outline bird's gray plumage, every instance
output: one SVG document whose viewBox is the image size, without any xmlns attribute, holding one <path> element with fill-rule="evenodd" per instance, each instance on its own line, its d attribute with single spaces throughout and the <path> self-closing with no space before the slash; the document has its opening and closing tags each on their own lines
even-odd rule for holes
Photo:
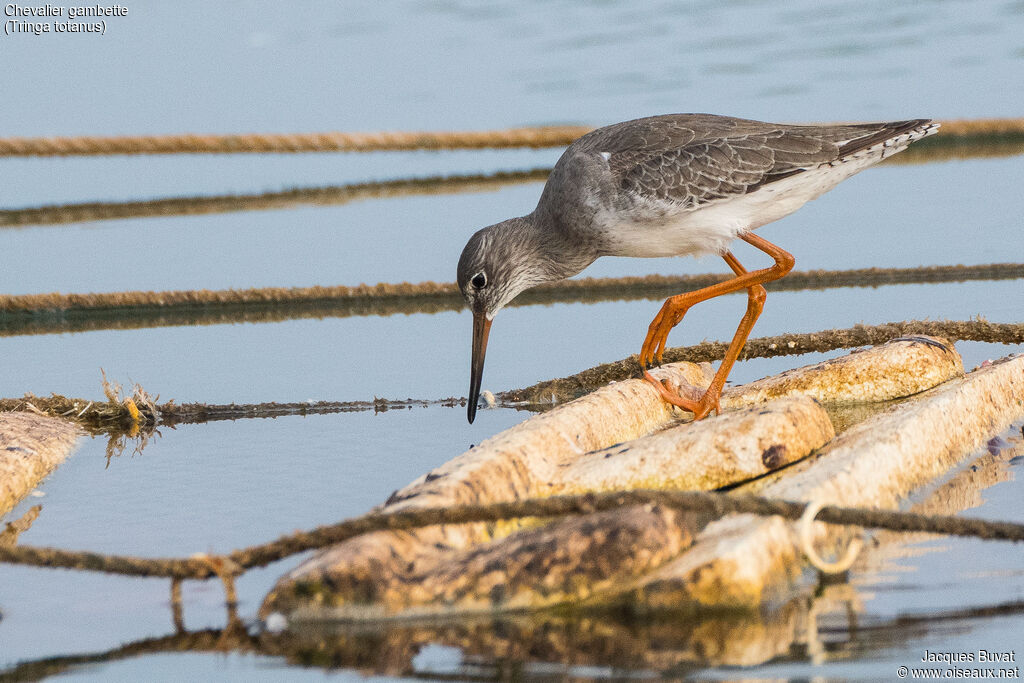
<svg viewBox="0 0 1024 683">
<path fill-rule="evenodd" d="M 786 178 L 827 165 L 841 164 L 880 144 L 875 161 L 887 155 L 886 140 L 900 141 L 888 151 L 897 152 L 912 140 L 934 131 L 927 119 L 848 125 L 785 125 L 707 114 L 669 114 L 622 122 L 594 130 L 569 145 L 554 167 L 533 213 L 493 225 L 476 233 L 465 247 L 458 266 L 458 285 L 470 304 L 484 307 L 490 316 L 525 288 L 575 275 L 600 256 L 618 253 L 599 217 L 610 215 L 634 222 L 657 221 L 698 210 L 715 202 L 753 193 Z M 475 290 L 468 281 L 478 272 L 486 272 L 492 290 Z"/>
<path fill-rule="evenodd" d="M 677 114 L 651 117 L 611 125 L 584 135 L 567 149 L 563 160 L 579 154 L 606 154 L 609 173 L 619 192 L 674 202 L 689 208 L 727 197 L 751 192 L 766 184 L 827 163 L 838 161 L 872 145 L 929 123 L 924 119 L 885 123 L 826 126 L 786 125 L 704 114 Z"/>
<path fill-rule="evenodd" d="M 881 123 L 807 126 L 777 124 L 706 114 L 672 114 L 632 120 L 591 131 L 569 146 L 554 166 L 533 213 L 483 228 L 472 236 L 461 254 L 457 272 L 458 285 L 474 315 L 469 420 L 474 419 L 491 319 L 495 313 L 526 288 L 576 275 L 601 255 L 649 257 L 727 251 L 730 241 L 760 226 L 786 215 L 856 172 L 906 147 L 912 141 L 935 132 L 938 126 L 925 119 Z"/>
</svg>

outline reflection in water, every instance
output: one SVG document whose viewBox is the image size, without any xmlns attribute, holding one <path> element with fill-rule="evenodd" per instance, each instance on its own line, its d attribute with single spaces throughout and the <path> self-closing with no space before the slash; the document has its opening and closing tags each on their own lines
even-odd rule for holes
<svg viewBox="0 0 1024 683">
<path fill-rule="evenodd" d="M 163 292 L 129 291 L 100 294 L 53 294 L 0 296 L 0 337 L 116 329 L 277 322 L 286 320 L 443 313 L 463 310 L 465 304 L 453 283 L 427 282 L 415 284 L 407 283 L 352 287 L 260 288 L 241 290 L 184 290 Z M 799 291 L 851 287 L 876 287 L 889 285 L 1024 279 L 1024 263 L 994 263 L 968 266 L 961 265 L 837 270 L 794 271 L 782 279 L 766 284 L 768 291 Z M 709 286 L 727 279 L 719 273 L 678 276 L 649 275 L 614 278 L 577 278 L 540 285 L 519 295 L 508 307 L 573 303 L 591 303 L 638 300 L 659 300 L 685 290 Z"/>
<path fill-rule="evenodd" d="M 134 433 L 118 430 L 106 432 L 107 442 L 105 449 L 105 457 L 106 463 L 105 467 L 109 467 L 112 459 L 119 458 L 127 453 L 132 457 L 141 455 L 153 437 L 162 437 L 160 431 L 151 426 L 140 429 L 136 429 Z"/>
<path fill-rule="evenodd" d="M 815 598 L 788 603 L 766 614 L 701 617 L 687 614 L 627 615 L 605 614 L 465 620 L 440 624 L 302 627 L 280 634 L 247 630 L 241 622 L 233 620 L 227 628 L 188 632 L 179 630 L 168 636 L 138 640 L 107 651 L 26 661 L 0 672 L 0 683 L 37 680 L 88 665 L 110 663 L 147 655 L 173 653 L 217 654 L 238 653 L 285 659 L 289 664 L 330 670 L 347 669 L 370 675 L 474 681 L 550 680 L 554 664 L 558 674 L 587 675 L 584 669 L 607 668 L 624 677 L 681 676 L 714 667 L 743 667 L 790 661 L 808 661 L 819 664 L 913 646 L 913 642 L 937 633 L 945 635 L 970 631 L 976 620 L 1024 613 L 1024 602 L 1002 603 L 968 609 L 900 616 L 894 619 L 862 623 L 858 620 L 859 600 L 852 588 L 846 584 L 825 587 Z M 416 660 L 429 645 L 456 648 L 459 658 L 426 670 Z"/>
<path fill-rule="evenodd" d="M 0 531 L 0 547 L 6 546 L 11 547 L 17 544 L 18 538 L 20 534 L 30 529 L 33 523 L 38 517 L 42 509 L 42 505 L 35 505 L 25 512 L 19 519 L 6 523 Z"/>
<path fill-rule="evenodd" d="M 528 4 L 516 0 L 365 3 L 357 10 L 343 3 L 322 3 L 316 20 L 287 4 L 249 3 L 242 23 L 232 3 L 179 3 L 150 3 L 115 36 L 103 41 L 23 40 L 5 52 L 5 77 L 19 102 L 4 109 L 5 134 L 122 133 L 157 130 L 300 130 L 435 127 L 464 128 L 582 118 L 597 123 L 662 111 L 706 110 L 782 120 L 830 120 L 893 115 L 1020 115 L 1022 7 L 1020 1 L 897 3 L 880 0 L 774 3 L 727 0 L 718 3 L 660 2 L 643 12 L 624 0 Z M 336 239 L 344 258 L 325 249 L 288 251 L 275 239 L 279 225 L 300 237 L 330 235 L 331 210 L 283 212 L 256 231 L 216 236 L 265 214 L 225 214 L 215 221 L 125 221 L 105 229 L 4 231 L 13 279 L 24 291 L 73 290 L 95 282 L 151 288 L 252 285 L 307 281 L 318 272 L 344 273 L 352 282 L 378 278 L 380 266 L 363 270 L 358 262 L 375 253 L 361 244 L 385 236 L 412 244 L 391 266 L 392 277 L 444 253 L 388 227 L 405 219 L 397 204 Z M 457 678 L 554 678 L 543 661 L 610 662 L 614 675 L 643 654 L 627 654 L 627 643 L 652 650 L 666 674 L 685 671 L 715 654 L 695 651 L 685 617 L 661 617 L 647 629 L 636 619 L 597 618 L 516 624 L 484 622 L 438 632 L 380 628 L 376 636 L 303 633 L 255 636 L 235 630 L 183 633 L 129 643 L 108 653 L 46 660 L 0 672 L 0 680 L 35 680 L 78 663 L 114 661 L 159 652 L 261 652 L 293 661 L 380 671 L 389 663 L 408 675 L 427 675 L 411 644 L 446 641 L 467 647 L 449 669 Z M 55 185 L 53 164 L 5 163 L 4 208 L 96 199 L 244 192 L 413 174 L 412 163 L 333 157 L 330 165 L 307 160 L 300 169 L 274 159 L 256 158 L 252 171 L 202 163 L 170 167 L 113 163 L 92 174 L 90 166 L 62 166 Z M 902 265 L 1010 260 L 1002 226 L 1012 223 L 1014 164 L 973 164 L 916 179 L 905 187 L 940 200 L 927 228 L 894 199 L 887 221 L 850 221 L 865 229 L 862 242 L 843 248 L 852 263 Z M 1014 627 L 1024 624 L 1020 603 L 871 623 L 839 587 L 831 587 L 809 608 L 789 606 L 794 618 L 817 623 L 817 639 L 796 633 L 791 651 L 765 645 L 762 657 L 839 659 L 863 652 L 865 663 L 927 635 L 992 626 L 992 615 L 1011 614 Z M 43 595 L 15 600 L 16 587 L 0 591 L 7 618 L 0 626 L 6 663 L 40 651 L 66 653 L 157 633 L 140 603 L 125 605 L 123 623 L 108 627 L 109 596 L 64 572 L 47 582 L 53 602 L 83 617 L 55 634 Z M 223 477 L 225 458 L 191 441 L 172 454 L 197 472 L 197 488 L 156 496 L 131 512 L 139 529 L 192 522 L 184 510 L 207 505 L 211 494 L 247 517 L 275 499 L 198 484 Z M 479 214 L 503 212 L 519 195 L 477 203 L 453 201 L 427 210 L 451 215 L 425 225 L 472 224 Z M 358 439 L 348 423 L 323 446 L 304 431 L 313 473 L 344 467 L 341 442 Z M 97 506 L 94 490 L 68 485 L 67 500 L 98 511 L 93 528 L 121 526 L 114 499 Z M 971 579 L 992 593 L 988 599 L 958 594 L 955 605 L 992 604 L 1017 580 Z M 50 376 L 31 357 L 48 352 L 49 339 L 37 339 L 17 364 L 34 383 Z M 868 565 L 852 576 L 861 603 L 894 566 L 883 561 L 876 576 Z M 69 357 L 53 388 L 64 391 L 82 351 L 67 337 L 59 350 Z M 923 253 L 884 248 L 889 233 L 922 235 L 898 244 L 949 244 Z M 339 498 L 373 489 L 377 481 L 354 468 Z M 415 423 L 446 434 L 443 444 L 474 438 L 435 418 Z M 231 364 L 196 384 L 195 394 L 209 394 L 230 378 Z M 177 21 L 201 13 L 189 50 L 181 50 Z M 126 485 L 146 490 L 161 470 L 136 466 L 137 478 Z M 934 578 L 925 570 L 900 583 L 919 595 Z M 257 660 L 248 677 L 274 675 L 281 661 Z M 266 491 L 285 500 L 308 490 L 275 482 Z M 228 261 L 202 257 L 203 249 L 259 265 L 238 271 Z M 931 316 L 949 317 L 954 302 L 944 298 L 926 309 Z M 149 366 L 137 359 L 120 365 L 145 382 Z M 376 420 L 380 444 L 393 443 L 395 426 Z M 136 77 L 103 66 L 145 52 L 144 58 L 123 60 Z M 738 626 L 705 621 L 703 629 L 739 634 Z M 89 526 L 62 520 L 83 531 L 78 543 L 95 545 Z M 48 94 L 57 88 L 73 106 L 53 107 Z M 917 561 L 935 567 L 945 556 L 933 552 Z M 191 249 L 180 249 L 161 235 L 170 231 Z M 110 334 L 112 345 L 135 343 L 136 338 Z M 879 300 L 911 299 L 907 287 Z M 401 436 L 425 451 L 422 433 Z M 761 618 L 751 618 L 749 629 L 770 631 Z M 253 472 L 272 472 L 268 464 L 251 459 Z M 159 361 L 165 366 L 189 357 L 181 353 Z M 876 206 L 879 198 L 867 193 L 854 198 Z M 623 663 L 604 655 L 616 649 L 626 654 Z M 224 534 L 228 523 L 210 519 L 211 527 Z M 920 183 L 950 183 L 931 193 Z M 65 484 L 87 482 L 80 469 Z M 460 160 L 445 160 L 443 169 L 459 170 Z M 445 277 L 423 268 L 420 279 Z M 257 346 L 268 340 L 256 334 L 246 341 Z M 393 454 L 369 452 L 383 464 Z M 188 666 L 174 675 L 196 678 Z M 583 647 L 605 648 L 589 658 Z"/>
<path fill-rule="evenodd" d="M 972 462 L 965 465 L 948 481 L 937 486 L 921 500 L 909 508 L 910 512 L 929 515 L 948 515 L 980 507 L 984 504 L 984 492 L 994 485 L 1014 479 L 1015 473 L 1011 461 L 1024 454 L 1024 434 L 1019 423 L 990 441 L 984 452 Z M 874 535 L 876 543 L 872 551 L 863 555 L 856 566 L 860 578 L 854 580 L 854 584 L 860 586 L 866 597 L 874 597 L 870 590 L 895 580 L 896 575 L 907 571 L 898 564 L 902 560 L 942 552 L 948 549 L 941 544 L 927 544 L 923 542 L 942 537 L 924 533 L 901 533 L 879 530 Z"/>
<path fill-rule="evenodd" d="M 245 628 L 230 608 L 227 628 L 185 633 L 179 599 L 172 614 L 176 634 L 139 640 L 108 651 L 27 661 L 0 673 L 0 682 L 36 680 L 87 664 L 108 663 L 149 654 L 176 652 L 211 653 L 244 653 L 285 659 L 289 664 L 328 669 L 351 669 L 367 674 L 460 680 L 549 680 L 554 664 L 563 675 L 587 675 L 582 668 L 605 667 L 625 676 L 683 676 L 713 667 L 747 667 L 784 662 L 826 664 L 884 652 L 917 649 L 916 641 L 938 635 L 946 637 L 971 631 L 979 620 L 1024 614 L 1024 601 L 1010 601 L 971 608 L 900 615 L 889 620 L 870 616 L 864 604 L 873 597 L 872 587 L 884 583 L 894 560 L 922 552 L 914 546 L 927 535 L 880 531 L 855 565 L 850 583 L 822 583 L 815 592 L 758 611 L 730 613 L 598 611 L 565 610 L 512 616 L 364 623 L 296 623 L 283 634 Z M 954 514 L 981 504 L 983 490 L 1013 477 L 1011 461 L 1024 454 L 1024 437 L 1019 423 L 991 441 L 985 452 L 923 498 L 911 511 L 930 514 Z M 458 654 L 441 669 L 422 669 L 417 656 L 433 644 L 457 649 Z"/>
<path fill-rule="evenodd" d="M 428 644 L 458 648 L 462 659 L 457 670 L 475 669 L 496 679 L 501 666 L 514 665 L 527 673 L 531 665 L 555 663 L 567 667 L 611 667 L 638 672 L 678 673 L 711 666 L 752 666 L 807 650 L 807 637 L 815 638 L 813 626 L 808 621 L 813 606 L 820 603 L 819 611 L 844 602 L 846 589 L 838 586 L 813 601 L 789 603 L 766 614 L 701 617 L 684 613 L 665 613 L 650 615 L 595 613 L 589 615 L 460 620 L 451 622 L 371 628 L 340 625 L 295 629 L 276 642 L 291 660 L 308 665 L 356 667 L 375 674 L 406 675 L 414 672 L 414 658 Z"/>
</svg>

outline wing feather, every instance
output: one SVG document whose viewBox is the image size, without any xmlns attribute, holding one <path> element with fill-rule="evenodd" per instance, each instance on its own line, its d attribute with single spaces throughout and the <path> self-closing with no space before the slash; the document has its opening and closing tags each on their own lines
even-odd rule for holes
<svg viewBox="0 0 1024 683">
<path fill-rule="evenodd" d="M 580 138 L 566 154 L 600 154 L 619 190 L 642 197 L 671 202 L 685 207 L 694 207 L 725 197 L 752 192 L 767 184 L 835 160 L 927 122 L 922 120 L 828 126 L 807 126 L 776 124 L 703 114 L 673 114 L 628 121 L 596 130 Z"/>
<path fill-rule="evenodd" d="M 778 130 L 767 134 L 717 138 L 688 143 L 678 148 L 644 152 L 629 150 L 611 153 L 608 162 L 609 168 L 620 189 L 641 196 L 693 207 L 728 196 L 745 194 L 771 181 L 835 159 L 839 148 L 833 143 Z"/>
</svg>

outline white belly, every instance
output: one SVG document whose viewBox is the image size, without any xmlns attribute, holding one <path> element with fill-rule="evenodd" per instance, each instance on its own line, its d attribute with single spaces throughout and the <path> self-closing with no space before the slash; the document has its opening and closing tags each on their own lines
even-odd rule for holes
<svg viewBox="0 0 1024 683">
<path fill-rule="evenodd" d="M 680 211 L 667 202 L 645 200 L 638 203 L 635 210 L 626 214 L 606 212 L 598 214 L 597 221 L 602 230 L 607 253 L 613 256 L 654 257 L 723 253 L 738 235 L 779 219 L 795 211 L 808 201 L 821 195 L 849 176 L 876 162 L 872 160 L 865 164 L 852 163 L 817 168 L 766 185 L 753 192 L 711 202 L 694 209 Z"/>
</svg>

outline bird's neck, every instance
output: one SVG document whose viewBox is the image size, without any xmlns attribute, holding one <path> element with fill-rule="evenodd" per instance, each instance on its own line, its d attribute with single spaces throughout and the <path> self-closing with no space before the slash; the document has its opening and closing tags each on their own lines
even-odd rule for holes
<svg viewBox="0 0 1024 683">
<path fill-rule="evenodd" d="M 537 282 L 547 282 L 559 280 L 576 275 L 592 263 L 599 255 L 597 249 L 576 237 L 575 232 L 551 218 L 535 211 L 521 219 L 526 226 L 525 235 L 533 253 L 532 262 Z"/>
</svg>

